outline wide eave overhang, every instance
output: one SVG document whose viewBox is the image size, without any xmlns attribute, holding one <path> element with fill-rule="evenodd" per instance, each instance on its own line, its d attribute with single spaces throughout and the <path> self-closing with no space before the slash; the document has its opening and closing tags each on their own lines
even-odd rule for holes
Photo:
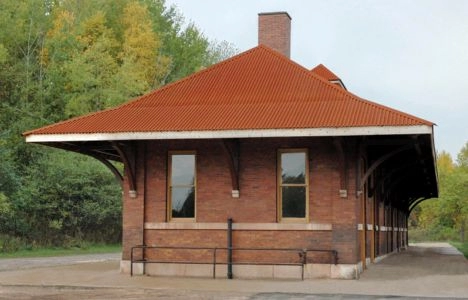
<svg viewBox="0 0 468 300">
<path fill-rule="evenodd" d="M 370 162 L 377 161 L 389 153 L 403 149 L 407 149 L 388 160 L 385 167 L 393 182 L 399 182 L 398 192 L 401 193 L 401 201 L 394 205 L 400 205 L 403 211 L 411 211 L 413 207 L 423 200 L 438 197 L 438 190 L 433 133 L 433 127 L 428 125 L 418 125 L 416 126 L 378 126 L 327 128 L 276 129 L 224 130 L 136 132 L 90 133 L 32 134 L 25 134 L 27 142 L 41 144 L 91 156 L 105 163 L 112 161 L 122 161 L 121 150 L 140 141 L 159 140 L 198 139 L 223 140 L 259 138 L 283 138 L 328 137 L 342 139 L 357 138 L 365 146 Z"/>
<path fill-rule="evenodd" d="M 72 142 L 107 141 L 137 140 L 196 139 L 237 138 L 261 138 L 284 137 L 315 137 L 338 136 L 361 136 L 384 135 L 401 135 L 424 134 L 432 134 L 433 131 L 432 126 L 424 125 L 418 125 L 416 126 L 378 126 L 356 127 L 326 128 L 281 129 L 262 129 L 240 130 L 217 130 L 195 131 L 168 131 L 146 132 L 120 132 L 98 133 L 72 133 L 50 134 L 31 134 L 26 136 L 26 141 L 33 143 L 49 143 Z"/>
</svg>

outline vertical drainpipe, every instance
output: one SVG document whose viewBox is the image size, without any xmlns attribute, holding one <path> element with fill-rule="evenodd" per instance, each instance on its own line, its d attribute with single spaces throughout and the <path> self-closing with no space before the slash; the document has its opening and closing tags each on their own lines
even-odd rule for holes
<svg viewBox="0 0 468 300">
<path fill-rule="evenodd" d="M 228 279 L 232 279 L 233 278 L 232 267 L 232 225 L 233 221 L 232 218 L 228 218 L 227 222 L 228 222 L 227 242 L 228 257 L 226 258 L 228 259 L 227 264 L 227 275 Z"/>
</svg>

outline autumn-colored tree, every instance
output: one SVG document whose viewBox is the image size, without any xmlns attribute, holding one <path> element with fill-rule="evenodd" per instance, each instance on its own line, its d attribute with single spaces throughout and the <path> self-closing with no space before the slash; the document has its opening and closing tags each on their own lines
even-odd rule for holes
<svg viewBox="0 0 468 300">
<path fill-rule="evenodd" d="M 114 242 L 118 239 L 121 226 L 119 214 L 121 202 L 119 188 L 111 174 L 96 161 L 89 158 L 26 144 L 21 133 L 27 130 L 86 113 L 114 106 L 162 85 L 188 75 L 223 58 L 219 53 L 217 43 L 210 43 L 195 25 L 185 26 L 182 16 L 174 6 L 168 8 L 163 0 L 1 0 L 0 6 L 0 100 L 0 252 L 14 250 L 23 245 L 65 245 L 75 241 L 79 244 L 80 240 Z"/>
<path fill-rule="evenodd" d="M 80 115 L 109 107 L 108 103 L 112 103 L 113 92 L 114 88 L 113 81 L 114 76 L 117 72 L 118 68 L 115 55 L 117 46 L 117 42 L 114 37 L 111 29 L 107 28 L 105 16 L 103 12 L 99 11 L 82 23 L 82 31 L 77 37 L 79 46 L 74 53 L 71 61 L 67 62 L 64 67 L 68 81 L 66 87 L 68 91 L 67 95 L 66 114 L 70 116 Z"/>
<path fill-rule="evenodd" d="M 65 67 L 73 58 L 75 52 L 79 45 L 79 43 L 76 37 L 77 22 L 73 12 L 65 10 L 60 7 L 56 7 L 51 14 L 51 21 L 52 25 L 46 35 L 44 46 L 39 54 L 39 64 L 44 68 L 45 78 L 43 86 L 45 96 L 47 99 L 47 105 L 43 114 L 51 120 L 56 121 L 64 118 L 67 98 L 67 95 L 70 90 Z"/>
<path fill-rule="evenodd" d="M 160 53 L 161 45 L 161 41 L 157 33 L 153 31 L 150 16 L 147 7 L 137 2 L 127 4 L 124 10 L 122 22 L 125 27 L 123 45 L 121 55 L 122 60 L 126 63 L 131 63 L 135 66 L 133 71 L 136 72 L 136 69 L 139 69 L 140 75 L 144 81 L 148 84 L 148 88 L 154 88 L 160 86 L 160 80 L 167 74 L 169 59 Z"/>
<path fill-rule="evenodd" d="M 412 223 L 425 232 L 426 238 L 433 239 L 457 239 L 457 234 L 460 241 L 465 241 L 466 237 L 466 229 L 468 225 L 468 169 L 465 164 L 468 160 L 468 142 L 461 150 L 455 163 L 449 153 L 443 151 L 438 155 L 437 162 L 439 185 L 439 198 L 426 201 L 423 202 L 415 208 L 411 217 Z"/>
<path fill-rule="evenodd" d="M 160 86 L 164 77 L 168 74 L 169 58 L 160 53 L 161 42 L 157 34 L 153 31 L 150 16 L 147 7 L 137 2 L 131 2 L 124 8 L 122 22 L 124 29 L 122 48 L 119 57 L 121 64 L 120 69 L 115 78 L 116 83 L 115 88 L 116 93 L 112 104 L 118 104 L 130 98 L 138 96 L 150 90 Z"/>
</svg>

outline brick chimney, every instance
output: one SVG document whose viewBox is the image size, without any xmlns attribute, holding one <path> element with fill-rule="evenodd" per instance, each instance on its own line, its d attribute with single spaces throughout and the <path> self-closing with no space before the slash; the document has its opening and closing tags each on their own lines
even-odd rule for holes
<svg viewBox="0 0 468 300">
<path fill-rule="evenodd" d="M 270 12 L 266 13 L 259 13 L 258 24 L 258 43 L 269 47 L 290 58 L 290 45 L 291 23 L 291 18 L 287 12 Z"/>
</svg>

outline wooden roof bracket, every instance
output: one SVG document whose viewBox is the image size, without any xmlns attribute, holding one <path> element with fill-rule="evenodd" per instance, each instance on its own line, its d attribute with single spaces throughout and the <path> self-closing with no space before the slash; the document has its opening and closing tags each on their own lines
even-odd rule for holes
<svg viewBox="0 0 468 300">
<path fill-rule="evenodd" d="M 117 152 L 121 158 L 121 159 L 124 164 L 124 171 L 128 181 L 129 187 L 129 196 L 132 198 L 136 198 L 137 194 L 136 179 L 136 153 L 135 148 L 133 144 L 129 144 L 129 147 L 124 147 L 120 144 L 114 141 L 111 142 L 113 147 Z"/>
<path fill-rule="evenodd" d="M 121 173 L 110 161 L 111 160 L 101 153 L 83 146 L 81 146 L 78 144 L 65 143 L 61 143 L 59 149 L 70 151 L 89 156 L 97 160 L 106 166 L 114 175 L 116 179 L 123 189 L 123 176 Z"/>
<path fill-rule="evenodd" d="M 373 187 L 369 189 L 369 197 L 372 197 L 375 193 L 376 190 L 382 185 L 390 178 L 394 175 L 409 168 L 419 164 L 419 162 L 413 162 L 411 163 L 405 164 L 398 168 L 394 169 L 389 172 L 384 176 L 378 179 Z"/>
<path fill-rule="evenodd" d="M 414 144 L 407 144 L 396 149 L 384 155 L 372 163 L 372 165 L 368 168 L 366 172 L 362 177 L 358 176 L 357 177 L 357 190 L 356 188 L 357 193 L 357 197 L 362 193 L 362 189 L 365 183 L 368 179 L 370 175 L 374 172 L 375 169 L 379 167 L 379 166 L 390 158 L 401 152 L 414 148 Z"/>
<path fill-rule="evenodd" d="M 240 158 L 240 143 L 238 139 L 222 139 L 222 145 L 224 150 L 227 157 L 229 167 L 231 176 L 232 188 L 232 198 L 239 198 L 240 196 L 239 178 Z"/>
<path fill-rule="evenodd" d="M 414 208 L 420 203 L 428 199 L 431 199 L 428 197 L 422 197 L 420 198 L 419 198 L 415 200 L 410 202 L 409 205 L 408 212 L 408 216 L 409 216 Z"/>
<path fill-rule="evenodd" d="M 339 194 L 341 198 L 347 198 L 348 194 L 348 173 L 347 175 L 348 169 L 348 163 L 347 158 L 345 154 L 343 137 L 334 137 L 333 139 L 333 143 L 337 151 L 340 176 L 340 187 Z"/>
<path fill-rule="evenodd" d="M 85 154 L 92 157 L 96 159 L 102 163 L 109 169 L 110 169 L 122 187 L 123 189 L 123 176 L 117 168 L 108 160 L 96 154 L 90 153 L 83 153 Z"/>
</svg>

